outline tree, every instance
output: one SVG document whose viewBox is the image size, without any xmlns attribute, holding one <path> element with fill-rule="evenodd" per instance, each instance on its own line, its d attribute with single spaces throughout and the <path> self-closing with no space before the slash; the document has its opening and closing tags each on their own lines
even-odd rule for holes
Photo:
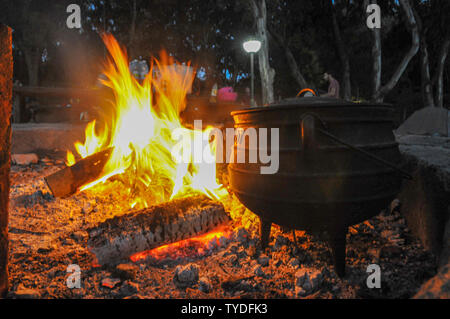
<svg viewBox="0 0 450 319">
<path fill-rule="evenodd" d="M 59 28 L 65 20 L 65 7 L 66 1 L 55 3 L 53 1 L 21 0 L 5 3 L 0 13 L 0 19 L 13 28 L 13 43 L 22 51 L 27 68 L 28 78 L 28 84 L 32 86 L 39 86 L 39 70 L 46 47 L 51 43 L 53 32 Z"/>
<path fill-rule="evenodd" d="M 335 38 L 336 45 L 338 50 L 338 55 L 341 62 L 342 68 L 343 87 L 343 91 L 344 95 L 343 96 L 345 100 L 350 100 L 352 95 L 351 92 L 350 64 L 349 57 L 346 46 L 342 37 L 340 27 L 338 23 L 337 13 L 335 8 L 333 6 L 332 10 L 332 14 L 333 30 Z"/>
<path fill-rule="evenodd" d="M 269 104 L 274 102 L 274 92 L 273 85 L 275 74 L 275 70 L 270 66 L 269 59 L 269 41 L 267 23 L 267 15 L 266 0 L 251 0 L 250 2 L 255 20 L 256 20 L 257 32 L 259 40 L 262 42 L 261 48 L 259 52 L 259 65 L 263 99 L 262 102 L 264 105 Z"/>
<path fill-rule="evenodd" d="M 420 35 L 420 61 L 421 83 L 421 89 L 423 102 L 426 107 L 431 106 L 443 106 L 443 80 L 444 69 L 450 46 L 450 31 L 447 25 L 450 14 L 449 12 L 450 8 L 448 1 L 435 0 L 428 2 L 416 2 L 413 8 L 414 14 L 418 24 Z M 428 41 L 431 36 L 434 42 L 442 42 L 441 46 L 434 48 L 436 61 L 435 75 L 432 79 L 431 63 L 432 57 Z"/>
<path fill-rule="evenodd" d="M 392 75 L 389 81 L 384 85 L 381 84 L 381 80 L 382 66 L 381 61 L 382 57 L 381 38 L 381 31 L 376 28 L 372 30 L 373 40 L 372 50 L 373 56 L 373 89 L 372 100 L 382 103 L 385 97 L 397 84 L 412 59 L 417 53 L 419 51 L 420 43 L 420 37 L 418 27 L 413 10 L 409 1 L 410 0 L 399 0 L 400 5 L 404 13 L 406 25 L 411 34 L 412 39 L 410 48 Z M 377 4 L 377 0 L 370 0 L 370 3 Z"/>
</svg>

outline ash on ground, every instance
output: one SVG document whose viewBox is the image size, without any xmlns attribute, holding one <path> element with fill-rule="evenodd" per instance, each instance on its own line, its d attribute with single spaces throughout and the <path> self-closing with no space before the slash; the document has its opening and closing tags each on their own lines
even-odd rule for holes
<svg viewBox="0 0 450 319">
<path fill-rule="evenodd" d="M 436 262 L 434 257 L 423 248 L 418 240 L 412 237 L 400 213 L 383 214 L 350 228 L 347 238 L 347 254 L 346 277 L 341 279 L 335 274 L 328 245 L 320 239 L 301 231 L 296 231 L 296 244 L 292 232 L 276 226 L 272 227 L 270 247 L 263 251 L 260 247 L 257 218 L 231 196 L 224 203 L 233 219 L 233 234 L 224 246 L 205 256 L 180 259 L 175 263 L 154 265 L 143 262 L 134 263 L 130 261 L 114 266 L 96 266 L 94 258 L 87 248 L 87 229 L 101 221 L 126 212 L 127 208 L 119 203 L 128 203 L 128 194 L 120 191 L 120 187 L 112 187 L 115 191 L 107 194 L 88 190 L 66 199 L 57 199 L 52 196 L 44 181 L 44 177 L 62 168 L 63 162 L 46 159 L 37 164 L 25 167 L 13 165 L 11 175 L 9 236 L 10 240 L 10 298 L 411 298 L 424 282 L 436 274 Z M 370 274 L 366 270 L 372 263 L 381 267 L 381 289 L 367 287 L 367 279 Z M 80 288 L 68 288 L 68 281 L 73 283 L 73 272 L 67 272 L 68 266 L 75 264 L 80 267 Z"/>
</svg>

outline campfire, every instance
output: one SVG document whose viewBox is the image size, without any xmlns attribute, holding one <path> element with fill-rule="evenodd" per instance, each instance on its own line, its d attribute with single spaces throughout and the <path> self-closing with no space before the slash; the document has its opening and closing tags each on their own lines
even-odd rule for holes
<svg viewBox="0 0 450 319">
<path fill-rule="evenodd" d="M 132 255 L 134 260 L 142 259 L 142 251 L 164 245 L 166 251 L 170 249 L 170 242 L 175 247 L 184 247 L 179 241 L 195 237 L 197 250 L 204 251 L 198 244 L 204 242 L 207 246 L 212 239 L 224 234 L 224 225 L 230 219 L 219 202 L 227 193 L 226 189 L 216 181 L 215 140 L 210 138 L 211 126 L 199 132 L 182 126 L 180 114 L 186 107 L 186 96 L 193 82 L 193 74 L 187 71 L 183 72 L 177 71 L 178 63 L 162 51 L 160 61 L 154 57 L 150 71 L 142 83 L 135 79 L 129 69 L 127 55 L 112 35 L 104 35 L 103 39 L 110 55 L 105 71 L 106 79 L 101 82 L 113 92 L 114 98 L 109 109 L 104 111 L 104 115 L 99 122 L 95 120 L 86 125 L 84 144 L 78 141 L 75 145 L 77 153 L 67 152 L 66 168 L 46 178 L 47 183 L 55 196 L 64 197 L 90 189 L 94 192 L 115 192 L 108 182 L 112 180 L 119 181 L 114 187 L 122 187 L 128 195 L 130 211 L 123 216 L 106 221 L 90 232 L 91 238 L 90 243 L 100 262 L 117 262 Z M 198 142 L 203 143 L 202 151 L 200 162 L 195 153 Z M 222 228 L 217 233 L 214 228 Z M 155 257 L 161 254 L 149 254 Z"/>
</svg>

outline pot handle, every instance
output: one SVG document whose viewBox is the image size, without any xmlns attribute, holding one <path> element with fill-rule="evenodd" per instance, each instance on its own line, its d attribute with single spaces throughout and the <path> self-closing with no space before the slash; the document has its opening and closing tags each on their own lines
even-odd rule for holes
<svg viewBox="0 0 450 319">
<path fill-rule="evenodd" d="M 302 150 L 314 149 L 317 145 L 316 136 L 316 132 L 318 132 L 324 136 L 346 147 L 355 152 L 359 153 L 369 159 L 383 165 L 391 168 L 395 170 L 402 175 L 403 178 L 411 180 L 414 178 L 407 172 L 393 164 L 383 159 L 360 148 L 347 143 L 343 141 L 329 132 L 326 125 L 318 115 L 314 113 L 308 112 L 302 115 L 300 124 L 301 130 Z M 317 127 L 316 121 L 319 121 L 321 127 Z"/>
<path fill-rule="evenodd" d="M 309 112 L 302 114 L 300 122 L 300 132 L 302 145 L 301 146 L 303 150 L 313 149 L 317 147 L 316 132 L 318 130 L 316 122 L 319 122 L 320 126 L 327 128 L 326 124 L 322 120 L 317 114 Z"/>
</svg>

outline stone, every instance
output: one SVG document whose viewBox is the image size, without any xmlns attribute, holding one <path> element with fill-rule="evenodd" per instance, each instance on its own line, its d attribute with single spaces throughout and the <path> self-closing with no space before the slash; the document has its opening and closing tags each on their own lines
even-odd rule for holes
<svg viewBox="0 0 450 319">
<path fill-rule="evenodd" d="M 114 276 L 119 278 L 123 280 L 134 280 L 138 271 L 138 267 L 136 265 L 132 264 L 118 264 L 113 272 Z"/>
<path fill-rule="evenodd" d="M 261 265 L 256 265 L 255 267 L 254 265 L 253 272 L 254 274 L 259 277 L 264 277 L 265 275 L 265 273 L 262 268 Z"/>
<path fill-rule="evenodd" d="M 441 269 L 437 275 L 426 282 L 422 286 L 417 293 L 413 298 L 416 299 L 450 299 L 450 264 L 449 264 L 441 268 Z"/>
<path fill-rule="evenodd" d="M 40 290 L 36 289 L 28 288 L 25 287 L 21 284 L 19 284 L 15 293 L 16 298 L 23 299 L 37 299 L 41 297 L 41 293 Z"/>
<path fill-rule="evenodd" d="M 18 154 L 23 154 L 36 152 L 41 150 L 54 151 L 55 149 L 76 151 L 74 147 L 74 143 L 84 139 L 85 124 L 53 123 L 14 123 L 12 126 L 12 152 Z"/>
<path fill-rule="evenodd" d="M 318 290 L 323 280 L 323 276 L 322 271 L 317 270 L 312 268 L 302 268 L 297 270 L 295 274 L 295 287 L 301 287 L 308 295 Z"/>
<path fill-rule="evenodd" d="M 82 231 L 80 230 L 71 234 L 71 236 L 76 242 L 81 243 L 86 242 L 88 238 L 88 233 L 86 231 Z"/>
<path fill-rule="evenodd" d="M 212 286 L 209 279 L 206 277 L 201 277 L 199 280 L 199 290 L 205 293 L 208 293 L 212 291 Z"/>
<path fill-rule="evenodd" d="M 289 265 L 293 267 L 298 267 L 300 265 L 300 261 L 296 258 L 291 258 L 289 262 Z"/>
<path fill-rule="evenodd" d="M 138 284 L 131 281 L 125 281 L 122 285 L 119 290 L 119 294 L 125 297 L 126 296 L 130 296 L 135 294 L 139 292 L 139 286 Z"/>
<path fill-rule="evenodd" d="M 412 173 L 414 180 L 406 181 L 402 184 L 402 189 L 398 197 L 402 203 L 401 212 L 405 217 L 407 222 L 408 227 L 415 236 L 419 238 L 425 248 L 432 251 L 438 258 L 440 264 L 446 264 L 447 255 L 445 251 L 446 242 L 444 238 L 446 222 L 450 220 L 450 210 L 448 204 L 448 200 L 450 192 L 450 161 L 448 160 L 450 156 L 449 138 L 441 138 L 425 136 L 410 136 L 397 137 L 401 154 L 402 154 L 405 165 L 404 169 Z"/>
<path fill-rule="evenodd" d="M 237 230 L 236 235 L 236 240 L 241 243 L 248 241 L 250 236 L 248 232 L 245 228 L 241 227 Z"/>
<path fill-rule="evenodd" d="M 101 283 L 102 286 L 105 287 L 112 289 L 119 283 L 121 282 L 121 280 L 117 278 L 111 278 L 107 277 L 109 278 L 104 278 Z"/>
<path fill-rule="evenodd" d="M 34 153 L 31 153 L 27 154 L 12 154 L 11 156 L 11 160 L 13 165 L 24 165 L 37 164 L 39 160 L 39 157 Z"/>
<path fill-rule="evenodd" d="M 258 263 L 263 267 L 265 267 L 269 265 L 270 258 L 267 255 L 263 254 L 258 258 Z"/>
<path fill-rule="evenodd" d="M 278 250 L 279 249 L 280 249 L 284 246 L 288 245 L 290 241 L 289 238 L 288 238 L 284 236 L 278 235 L 275 240 L 274 249 Z"/>
<path fill-rule="evenodd" d="M 198 283 L 199 277 L 199 269 L 197 265 L 193 264 L 187 264 L 189 265 L 182 266 L 178 266 L 176 267 L 174 276 L 173 280 L 176 286 L 183 288 L 190 287 Z"/>
</svg>

